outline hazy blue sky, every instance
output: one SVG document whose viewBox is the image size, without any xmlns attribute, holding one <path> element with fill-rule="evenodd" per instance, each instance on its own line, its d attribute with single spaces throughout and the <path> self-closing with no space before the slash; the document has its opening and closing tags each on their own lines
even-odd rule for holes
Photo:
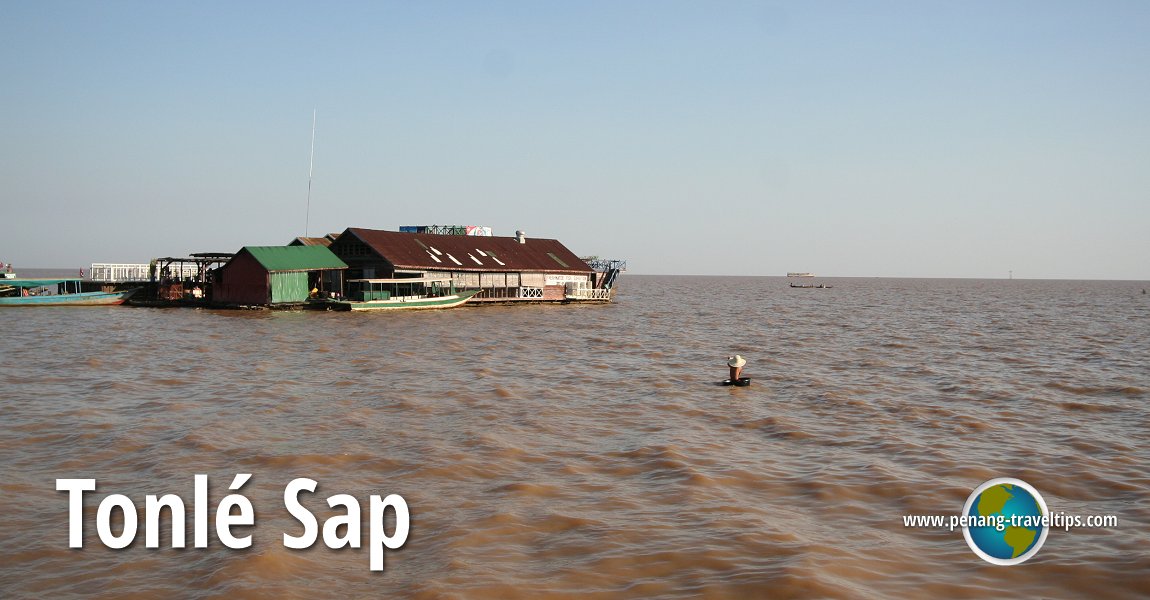
<svg viewBox="0 0 1150 600">
<path fill-rule="evenodd" d="M 796 269 L 825 275 L 977 277 L 1150 278 L 1150 2 L 977 2 L 397 2 L 68 2 L 0 0 L 0 206 L 4 225 L 0 260 L 31 267 L 80 267 L 92 262 L 145 262 L 152 257 L 284 243 L 304 231 L 312 108 L 319 110 L 309 231 L 314 235 L 351 226 L 392 229 L 408 224 L 472 224 L 560 239 L 577 253 L 626 258 L 635 273 L 780 275 Z"/>
</svg>

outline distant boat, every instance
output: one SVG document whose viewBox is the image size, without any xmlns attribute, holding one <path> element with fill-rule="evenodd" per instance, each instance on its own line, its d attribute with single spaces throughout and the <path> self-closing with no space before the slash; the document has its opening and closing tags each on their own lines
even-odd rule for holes
<svg viewBox="0 0 1150 600">
<path fill-rule="evenodd" d="M 351 286 L 351 300 L 331 299 L 322 302 L 334 310 L 366 311 L 446 309 L 462 306 L 482 290 L 455 291 L 451 278 L 423 278 L 373 279 L 358 279 L 348 280 L 348 284 L 358 284 Z"/>
<path fill-rule="evenodd" d="M 11 306 L 79 306 L 120 305 L 139 288 L 110 292 L 81 292 L 81 279 L 76 278 L 62 279 L 39 279 L 5 278 L 0 280 L 0 307 Z"/>
<path fill-rule="evenodd" d="M 800 284 L 790 283 L 791 288 L 817 289 L 829 289 L 834 287 L 832 285 L 818 284 Z"/>
<path fill-rule="evenodd" d="M 788 272 L 786 277 L 815 277 L 814 273 L 808 272 Z"/>
</svg>

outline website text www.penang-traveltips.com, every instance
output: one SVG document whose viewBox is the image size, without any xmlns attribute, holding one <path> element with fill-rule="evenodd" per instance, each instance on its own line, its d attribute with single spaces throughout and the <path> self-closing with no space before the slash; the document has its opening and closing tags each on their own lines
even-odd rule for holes
<svg viewBox="0 0 1150 600">
<path fill-rule="evenodd" d="M 904 527 L 921 527 L 953 530 L 965 527 L 993 527 L 998 531 L 1004 531 L 1006 527 L 1016 527 L 1033 528 L 1044 527 L 1059 528 L 1068 531 L 1073 528 L 1103 528 L 1116 527 L 1118 523 L 1117 515 L 1071 515 L 1059 512 L 1039 516 L 1025 515 L 930 515 L 906 515 L 902 517 Z"/>
</svg>

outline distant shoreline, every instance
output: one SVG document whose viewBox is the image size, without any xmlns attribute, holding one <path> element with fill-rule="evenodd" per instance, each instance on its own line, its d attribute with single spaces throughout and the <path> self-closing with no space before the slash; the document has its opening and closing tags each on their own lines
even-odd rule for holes
<svg viewBox="0 0 1150 600">
<path fill-rule="evenodd" d="M 1065 278 L 1061 277 L 1039 278 L 1016 277 L 1012 279 L 1005 277 L 959 277 L 937 276 L 893 276 L 887 275 L 865 276 L 818 276 L 803 279 L 808 280 L 821 280 L 828 279 L 841 280 L 858 279 L 921 280 L 1003 281 L 1072 281 L 1095 282 L 1135 282 L 1150 283 L 1150 277 L 1140 279 Z M 90 266 L 70 268 L 64 267 L 31 267 L 25 268 L 17 266 L 14 272 L 20 277 L 77 277 L 81 268 L 87 277 Z M 628 272 L 621 277 L 623 282 L 629 277 L 713 277 L 736 278 L 766 278 L 786 280 L 787 275 L 726 275 L 704 274 L 651 274 Z"/>
</svg>

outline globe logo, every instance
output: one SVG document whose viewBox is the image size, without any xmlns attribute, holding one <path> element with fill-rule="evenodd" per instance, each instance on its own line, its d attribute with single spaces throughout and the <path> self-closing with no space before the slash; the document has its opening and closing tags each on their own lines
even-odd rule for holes
<svg viewBox="0 0 1150 600">
<path fill-rule="evenodd" d="M 1013 565 L 1020 564 L 1031 558 L 1041 549 L 1049 532 L 1048 525 L 1039 521 L 1049 513 L 1045 501 L 1036 489 L 1021 480 L 1012 478 L 996 478 L 983 483 L 972 492 L 964 505 L 963 514 L 972 523 L 981 526 L 963 526 L 963 534 L 972 551 L 986 561 L 996 565 Z"/>
</svg>

